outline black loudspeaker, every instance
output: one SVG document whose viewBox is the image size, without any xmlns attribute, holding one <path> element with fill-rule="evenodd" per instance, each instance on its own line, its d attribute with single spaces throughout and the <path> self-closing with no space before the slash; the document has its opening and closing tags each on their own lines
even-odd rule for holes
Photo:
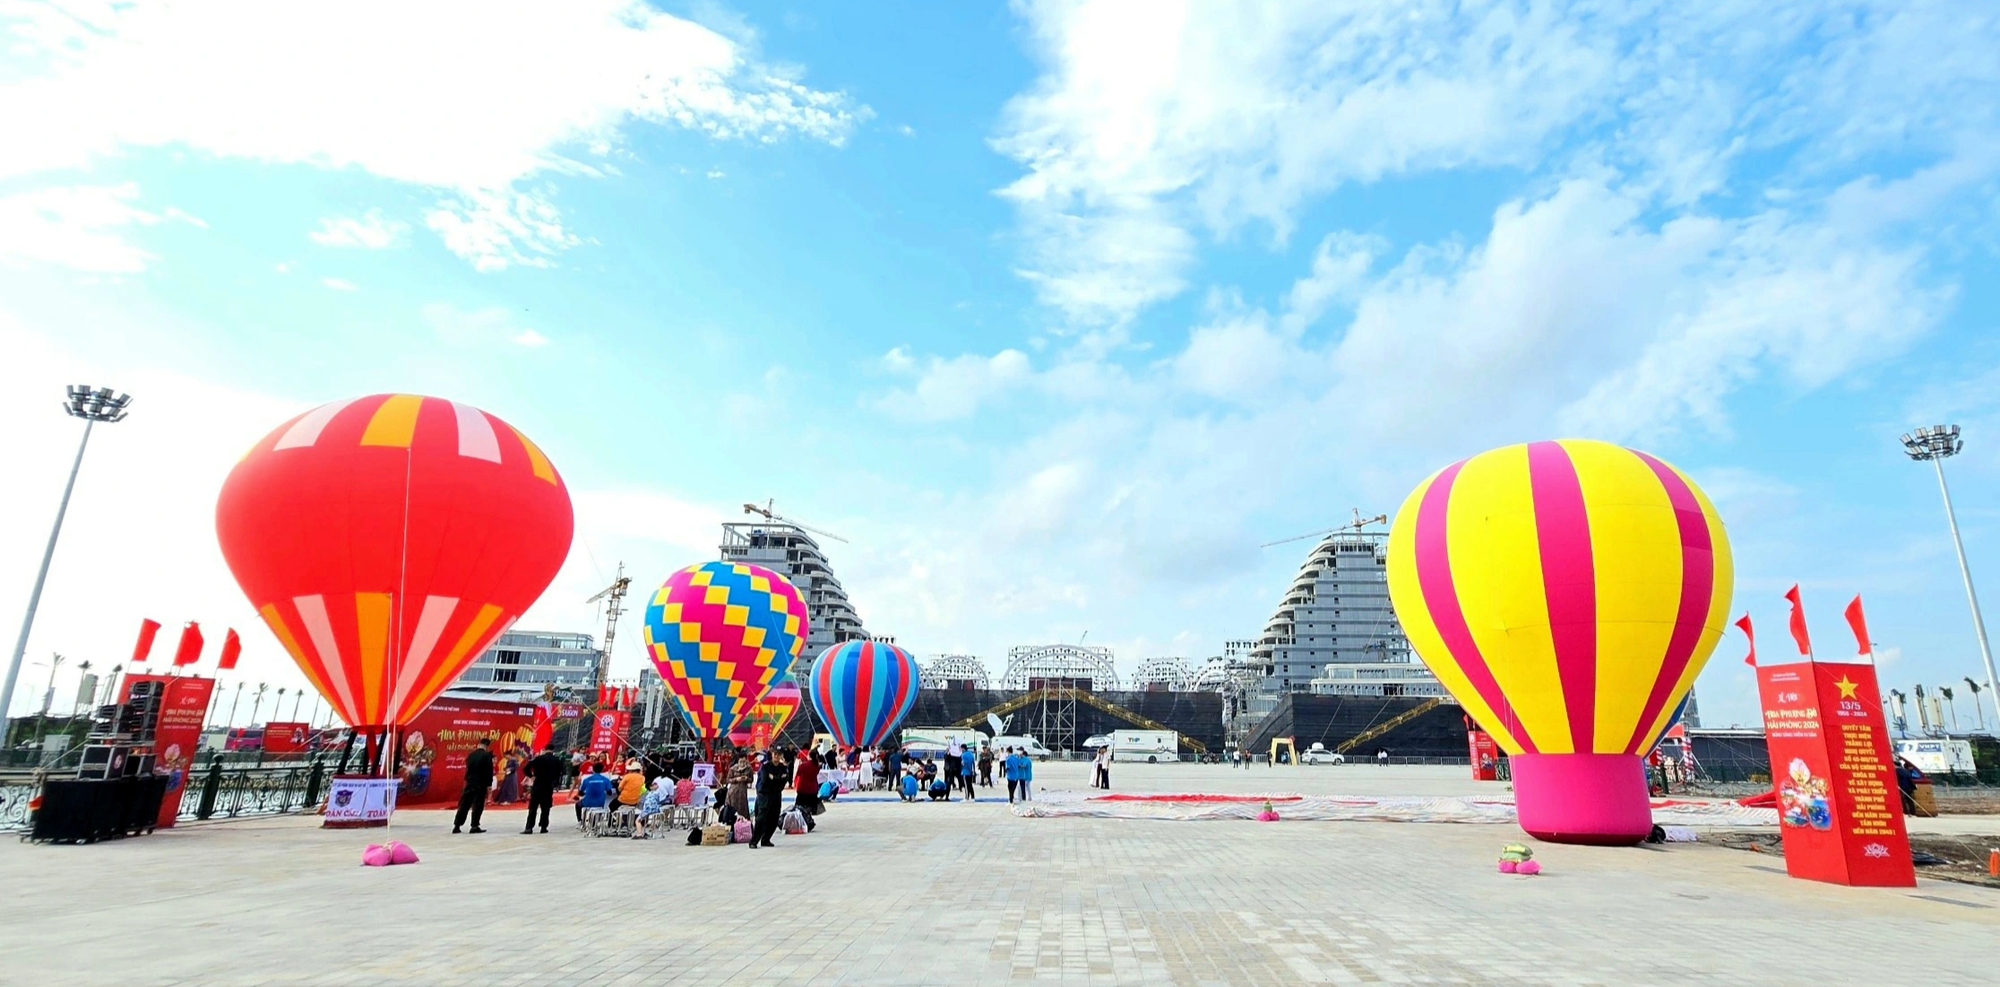
<svg viewBox="0 0 2000 987">
<path fill-rule="evenodd" d="M 77 777 L 82 780 L 105 780 L 126 776 L 126 766 L 129 759 L 129 752 L 127 748 L 115 745 L 95 744 L 84 746 Z"/>
</svg>

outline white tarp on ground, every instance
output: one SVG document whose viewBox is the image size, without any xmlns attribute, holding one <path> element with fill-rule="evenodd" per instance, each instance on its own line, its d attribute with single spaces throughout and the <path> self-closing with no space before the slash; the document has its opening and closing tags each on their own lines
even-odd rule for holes
<svg viewBox="0 0 2000 987">
<path fill-rule="evenodd" d="M 1512 800 L 1465 797 L 1305 796 L 1289 793 L 1220 796 L 1218 801 L 1203 801 L 1201 794 L 1186 794 L 1111 798 L 1079 792 L 1057 791 L 1037 794 L 1035 801 L 1015 804 L 1015 815 L 1036 818 L 1075 817 L 1187 821 L 1210 820 L 1252 820 L 1263 810 L 1265 799 L 1284 820 L 1313 821 L 1374 821 L 1436 823 L 1515 823 L 1515 808 Z M 1725 800 L 1657 799 L 1653 801 L 1653 820 L 1661 826 L 1710 826 L 1777 827 L 1777 810 L 1744 807 Z"/>
</svg>

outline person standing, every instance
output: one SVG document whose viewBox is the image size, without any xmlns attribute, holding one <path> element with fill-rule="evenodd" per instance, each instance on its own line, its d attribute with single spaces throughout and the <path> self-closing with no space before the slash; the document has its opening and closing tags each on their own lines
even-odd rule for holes
<svg viewBox="0 0 2000 987">
<path fill-rule="evenodd" d="M 1029 801 L 1029 788 L 1032 775 L 1032 762 L 1020 748 L 1012 748 L 1006 762 L 1006 773 L 1009 784 L 1009 802 L 1013 802 L 1017 792 L 1022 801 Z"/>
<path fill-rule="evenodd" d="M 974 784 L 977 772 L 977 760 L 969 751 L 962 761 L 962 778 L 965 794 L 965 802 L 970 803 L 976 801 L 974 790 Z"/>
<path fill-rule="evenodd" d="M 948 742 L 944 767 L 944 776 L 948 787 L 957 786 L 962 770 L 962 763 L 965 752 L 965 747 L 961 740 L 954 737 Z"/>
<path fill-rule="evenodd" d="M 792 776 L 783 752 L 773 751 L 756 774 L 757 799 L 750 848 L 771 847 L 770 838 L 778 828 L 783 793 Z"/>
<path fill-rule="evenodd" d="M 1109 773 L 1111 761 L 1111 751 L 1109 747 L 1103 747 L 1098 750 L 1095 759 L 1095 768 L 1093 786 L 1105 790 L 1109 790 Z"/>
<path fill-rule="evenodd" d="M 471 832 L 475 834 L 485 832 L 480 824 L 485 804 L 494 779 L 494 760 L 491 753 L 492 738 L 481 738 L 478 747 L 468 754 L 465 766 L 463 786 L 454 821 L 453 834 L 461 833 L 470 813 Z"/>
<path fill-rule="evenodd" d="M 530 781 L 527 818 L 522 832 L 527 835 L 535 829 L 538 811 L 540 833 L 548 833 L 548 819 L 552 806 L 554 790 L 566 772 L 566 766 L 562 758 L 545 748 L 541 753 L 527 762 L 524 771 Z"/>
<path fill-rule="evenodd" d="M 979 781 L 980 787 L 992 787 L 992 771 L 994 759 L 994 753 L 990 744 L 981 744 L 978 760 Z"/>
<path fill-rule="evenodd" d="M 820 765 L 813 756 L 799 757 L 793 780 L 794 792 L 794 804 L 804 818 L 806 828 L 809 833 L 817 826 L 813 817 L 824 810 L 820 797 Z M 761 820 L 763 805 L 760 791 L 759 815 Z"/>
<path fill-rule="evenodd" d="M 754 777 L 753 769 L 749 757 L 739 756 L 730 762 L 726 778 L 725 805 L 733 809 L 738 817 L 746 818 L 750 817 L 749 796 L 749 789 Z"/>
</svg>

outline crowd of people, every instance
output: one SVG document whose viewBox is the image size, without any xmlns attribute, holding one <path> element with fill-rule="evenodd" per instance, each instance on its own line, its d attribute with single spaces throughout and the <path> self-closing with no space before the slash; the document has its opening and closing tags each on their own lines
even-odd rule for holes
<svg viewBox="0 0 2000 987">
<path fill-rule="evenodd" d="M 527 814 L 522 834 L 546 833 L 557 790 L 568 789 L 579 826 L 593 809 L 612 815 L 630 808 L 635 838 L 645 838 L 671 806 L 711 808 L 720 824 L 733 827 L 737 819 L 750 820 L 749 847 L 769 847 L 782 822 L 787 789 L 802 831 L 812 832 L 827 803 L 845 792 L 888 789 L 906 801 L 977 801 L 976 788 L 992 788 L 996 771 L 1005 783 L 1010 803 L 1029 800 L 1034 764 L 1019 746 L 997 752 L 988 744 L 973 747 L 955 739 L 943 750 L 941 765 L 934 751 L 892 748 L 836 748 L 826 743 L 804 750 L 785 747 L 763 750 L 728 748 L 700 766 L 686 752 L 660 752 L 618 760 L 575 749 L 565 756 L 547 748 L 531 757 L 524 748 L 496 757 L 489 737 L 468 754 L 452 833 L 486 833 L 481 824 L 487 804 L 515 804 L 526 787 Z"/>
</svg>

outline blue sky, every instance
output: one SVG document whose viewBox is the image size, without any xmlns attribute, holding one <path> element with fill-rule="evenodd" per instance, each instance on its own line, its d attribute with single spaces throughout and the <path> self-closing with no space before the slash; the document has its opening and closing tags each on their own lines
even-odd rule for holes
<svg viewBox="0 0 2000 987">
<path fill-rule="evenodd" d="M 30 650 L 117 660 L 139 616 L 256 628 L 213 548 L 214 491 L 240 450 L 289 414 L 328 399 L 393 389 L 447 395 L 505 416 L 545 447 L 576 491 L 580 540 L 530 624 L 596 630 L 587 598 L 622 560 L 643 583 L 714 552 L 716 525 L 756 499 L 843 535 L 833 560 L 869 626 L 926 653 L 972 651 L 998 670 L 1009 645 L 1081 638 L 1115 647 L 1125 668 L 1155 654 L 1205 656 L 1260 630 L 1309 542 L 1260 551 L 1259 543 L 1394 508 L 1414 482 L 1445 463 L 1505 442 L 1584 435 L 1645 447 L 1690 471 L 1720 504 L 1739 558 L 1738 601 L 1779 645 L 1785 587 L 1802 581 L 1824 654 L 1847 646 L 1838 607 L 1865 593 L 1891 687 L 1981 675 L 1933 477 L 1901 456 L 1895 435 L 1930 421 L 1959 421 L 1969 448 L 1950 465 L 1975 573 L 2000 586 L 2000 279 L 1996 279 L 2000 15 L 1983 3 L 1644 3 L 700 5 L 589 2 L 366 7 L 2 5 L 0 68 L 0 398 L 19 480 L 6 486 L 0 600 L 23 599 L 76 433 L 54 410 L 60 384 L 90 379 L 136 392 L 134 415 L 95 442 Z M 1699 685 L 1709 722 L 1752 721 L 1755 693 L 1731 638 Z M 243 668 L 252 679 L 299 685 L 276 646 L 256 630 Z M 38 700 L 46 665 L 29 669 L 17 709 Z"/>
</svg>

